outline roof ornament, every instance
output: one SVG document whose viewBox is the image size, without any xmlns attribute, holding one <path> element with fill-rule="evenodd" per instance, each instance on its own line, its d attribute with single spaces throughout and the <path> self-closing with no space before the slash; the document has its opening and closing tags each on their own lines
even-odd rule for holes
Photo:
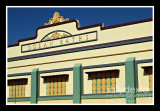
<svg viewBox="0 0 160 111">
<path fill-rule="evenodd" d="M 70 19 L 68 18 L 64 19 L 64 17 L 63 16 L 59 16 L 61 15 L 57 12 L 55 12 L 53 16 L 53 18 L 50 18 L 48 23 L 43 24 L 46 25 L 44 26 L 57 23 L 67 21 Z"/>
</svg>

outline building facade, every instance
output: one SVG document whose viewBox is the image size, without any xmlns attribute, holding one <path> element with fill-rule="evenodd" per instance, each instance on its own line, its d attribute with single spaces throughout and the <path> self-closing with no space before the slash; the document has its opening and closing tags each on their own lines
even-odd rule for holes
<svg viewBox="0 0 160 111">
<path fill-rule="evenodd" d="M 55 12 L 52 18 L 42 26 L 37 28 L 35 37 L 28 38 L 18 41 L 18 44 L 9 45 L 7 51 L 8 49 L 7 85 L 7 104 L 153 104 L 153 75 L 152 71 L 153 53 L 153 23 L 152 18 L 116 25 L 103 27 L 103 23 L 89 26 L 81 27 L 79 21 L 75 19 L 72 20 L 66 19 L 57 12 Z"/>
</svg>

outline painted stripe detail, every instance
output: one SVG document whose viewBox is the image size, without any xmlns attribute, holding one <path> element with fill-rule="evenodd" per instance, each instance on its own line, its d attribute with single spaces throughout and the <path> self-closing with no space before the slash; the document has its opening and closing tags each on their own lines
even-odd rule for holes
<svg viewBox="0 0 160 111">
<path fill-rule="evenodd" d="M 8 98 L 8 102 L 13 102 L 17 101 L 15 102 L 20 101 L 30 101 L 30 97 L 19 97 L 18 99 L 17 97 L 15 101 L 15 98 Z"/>
<path fill-rule="evenodd" d="M 38 97 L 38 101 L 47 100 L 72 100 L 73 98 L 73 96 L 71 95 L 67 95 L 65 96 L 49 96 L 51 97 L 47 96 L 48 97 L 44 96 Z"/>
<path fill-rule="evenodd" d="M 86 94 L 81 97 L 83 99 L 94 99 L 107 98 L 125 98 L 126 96 L 126 94 L 116 94 L 118 93 L 114 94 L 109 93 L 109 94 L 100 95 L 96 94 L 90 95 Z"/>
<path fill-rule="evenodd" d="M 124 98 L 126 97 L 126 93 L 124 92 L 122 93 L 116 93 L 100 94 L 85 94 L 81 96 L 81 99 L 91 99 L 106 98 Z M 67 100 L 65 99 L 71 100 L 73 99 L 73 95 L 67 95 L 63 96 L 42 96 L 38 97 L 38 101 L 45 100 Z M 136 93 L 136 97 L 153 97 L 153 92 L 151 91 L 147 91 L 149 92 L 138 92 Z M 21 98 L 16 98 L 16 101 L 30 101 L 30 97 L 19 97 Z M 15 102 L 15 98 L 8 98 L 8 102 Z"/>
<path fill-rule="evenodd" d="M 133 39 L 119 41 L 106 43 L 93 45 L 82 47 L 73 48 L 64 50 L 60 50 L 51 52 L 43 53 L 36 54 L 23 56 L 8 58 L 8 62 L 21 60 L 34 58 L 41 57 L 49 56 L 53 55 L 57 55 L 61 54 L 70 53 L 82 51 L 91 50 L 103 48 L 118 46 L 123 45 L 132 44 L 144 42 L 152 41 L 152 36 L 148 36 L 150 37 L 145 37 Z"/>
<path fill-rule="evenodd" d="M 112 54 L 103 55 L 97 56 L 87 57 L 72 59 L 71 59 L 56 61 L 46 62 L 34 64 L 22 65 L 20 66 L 8 67 L 8 69 L 16 68 L 23 67 L 32 66 L 39 65 L 48 64 L 62 62 L 72 61 L 86 59 L 96 58 L 110 56 L 120 55 L 124 54 L 135 53 L 141 52 L 152 51 L 152 49 L 145 49 L 147 50 L 143 50 L 135 51 L 127 52 Z"/>
<path fill-rule="evenodd" d="M 95 65 L 87 66 L 83 66 L 83 69 L 100 68 L 103 67 L 107 67 L 118 66 L 125 65 L 125 62 L 118 62 L 120 63 L 115 63 L 103 64 Z M 64 68 L 60 69 L 55 69 L 47 70 L 39 71 L 39 74 L 46 73 L 54 72 L 69 71 L 73 70 L 73 68 Z M 31 73 L 30 72 L 26 72 L 24 73 L 17 73 L 9 74 L 6 76 L 10 77 L 21 76 L 31 75 Z M 146 59 L 144 60 L 140 60 L 134 61 L 137 63 L 145 63 L 152 62 L 152 59 Z"/>
</svg>

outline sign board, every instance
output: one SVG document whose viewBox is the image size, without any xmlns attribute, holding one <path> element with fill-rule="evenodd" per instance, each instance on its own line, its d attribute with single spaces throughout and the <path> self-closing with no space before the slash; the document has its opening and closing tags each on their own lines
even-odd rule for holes
<svg viewBox="0 0 160 111">
<path fill-rule="evenodd" d="M 73 35 L 65 31 L 54 31 L 47 34 L 47 35 L 43 37 L 41 41 L 32 43 L 25 44 L 21 45 L 21 51 L 22 53 L 26 52 L 39 50 L 58 47 L 69 45 L 77 44 L 86 42 L 95 41 L 97 40 L 97 31 L 88 32 L 79 34 Z"/>
</svg>

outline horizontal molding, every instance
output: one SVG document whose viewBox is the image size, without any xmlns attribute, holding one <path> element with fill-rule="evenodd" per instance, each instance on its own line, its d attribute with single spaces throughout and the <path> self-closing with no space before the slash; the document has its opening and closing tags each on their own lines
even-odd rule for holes
<svg viewBox="0 0 160 111">
<path fill-rule="evenodd" d="M 153 92 L 151 91 L 147 91 L 149 92 L 138 92 L 136 93 L 136 97 L 153 97 Z"/>
<path fill-rule="evenodd" d="M 152 62 L 152 59 L 147 59 L 143 60 L 139 60 L 135 61 L 137 64 L 141 63 L 145 63 Z"/>
<path fill-rule="evenodd" d="M 80 97 L 83 99 L 93 99 L 106 98 L 125 98 L 126 96 L 126 94 L 124 93 L 110 93 L 106 94 L 85 94 Z"/>
<path fill-rule="evenodd" d="M 31 72 L 27 72 L 23 73 L 18 73 L 10 74 L 6 75 L 9 77 L 20 76 L 32 75 L 31 74 Z"/>
<path fill-rule="evenodd" d="M 108 67 L 117 66 L 125 65 L 125 62 L 118 62 L 120 63 L 116 63 L 104 64 L 96 65 L 88 66 L 84 66 L 83 69 L 87 69 L 96 68 Z"/>
<path fill-rule="evenodd" d="M 14 102 L 17 101 L 15 102 L 22 101 L 30 101 L 30 97 L 18 97 L 20 98 L 17 97 L 15 98 L 8 98 L 8 102 Z"/>
<path fill-rule="evenodd" d="M 118 63 L 117 63 L 103 64 L 96 65 L 86 66 L 81 67 L 84 69 L 99 68 L 104 67 L 109 67 L 116 66 L 125 65 L 125 62 L 120 62 Z M 73 66 L 72 68 L 67 68 L 55 69 L 47 70 L 39 71 L 39 74 L 46 73 L 56 72 L 69 71 L 73 70 Z M 31 72 L 27 72 L 25 73 L 20 73 L 8 74 L 8 77 L 20 76 L 31 75 Z"/>
<path fill-rule="evenodd" d="M 152 36 L 147 36 L 149 37 L 144 37 L 133 39 L 119 41 L 106 43 L 93 45 L 80 47 L 68 49 L 60 50 L 49 52 L 35 54 L 22 56 L 16 57 L 8 58 L 8 62 L 16 61 L 21 60 L 34 58 L 41 57 L 49 56 L 53 55 L 57 55 L 61 54 L 70 53 L 82 51 L 92 50 L 97 49 L 111 47 L 123 45 L 132 44 L 144 42 L 152 41 Z"/>
<path fill-rule="evenodd" d="M 87 74 L 100 73 L 106 72 L 113 71 L 119 72 L 119 69 L 111 69 L 109 70 L 104 70 L 98 71 L 94 71 L 84 72 Z"/>
<path fill-rule="evenodd" d="M 49 70 L 39 71 L 39 74 L 45 73 L 56 72 L 66 71 L 70 71 L 74 69 L 72 68 L 63 68 L 61 69 L 55 69 Z"/>
<path fill-rule="evenodd" d="M 107 93 L 109 94 L 105 93 L 107 94 L 85 94 L 81 96 L 81 99 L 98 99 L 113 98 L 124 98 L 126 97 L 126 93 Z M 73 95 L 67 95 L 63 96 L 42 96 L 38 97 L 38 101 L 49 100 L 71 100 L 73 99 Z M 136 92 L 136 97 L 153 97 L 153 93 L 151 92 L 138 92 L 137 94 Z M 30 101 L 30 97 L 24 97 L 20 98 L 16 98 L 16 102 L 21 101 Z M 15 98 L 8 98 L 8 102 L 15 102 Z"/>
<path fill-rule="evenodd" d="M 107 67 L 118 66 L 125 65 L 125 62 L 118 62 L 120 63 L 114 63 L 104 64 L 94 65 L 88 66 L 84 66 L 81 68 L 86 69 L 96 68 Z M 55 69 L 47 70 L 39 71 L 39 74 L 46 73 L 54 72 L 69 71 L 73 70 L 73 67 L 69 68 L 67 68 Z M 32 75 L 31 74 L 31 72 L 27 72 L 23 73 L 16 73 L 6 75 L 9 77 L 20 76 Z M 134 62 L 137 62 L 143 63 L 152 62 L 152 59 L 147 59 L 143 60 L 138 60 Z"/>
<path fill-rule="evenodd" d="M 66 95 L 64 96 L 41 96 L 37 98 L 39 100 L 37 101 L 48 100 L 72 100 L 73 99 L 73 95 Z"/>
<path fill-rule="evenodd" d="M 48 64 L 62 62 L 72 61 L 86 59 L 97 58 L 111 56 L 120 55 L 125 54 L 136 53 L 141 52 L 152 51 L 152 49 L 145 49 L 147 50 L 143 50 L 133 51 L 120 53 L 110 54 L 97 56 L 87 57 L 78 58 L 74 59 L 70 59 L 57 61 L 46 62 L 34 64 L 25 65 L 10 67 L 8 67 L 8 69 L 15 68 L 24 67 L 38 65 Z"/>
</svg>

